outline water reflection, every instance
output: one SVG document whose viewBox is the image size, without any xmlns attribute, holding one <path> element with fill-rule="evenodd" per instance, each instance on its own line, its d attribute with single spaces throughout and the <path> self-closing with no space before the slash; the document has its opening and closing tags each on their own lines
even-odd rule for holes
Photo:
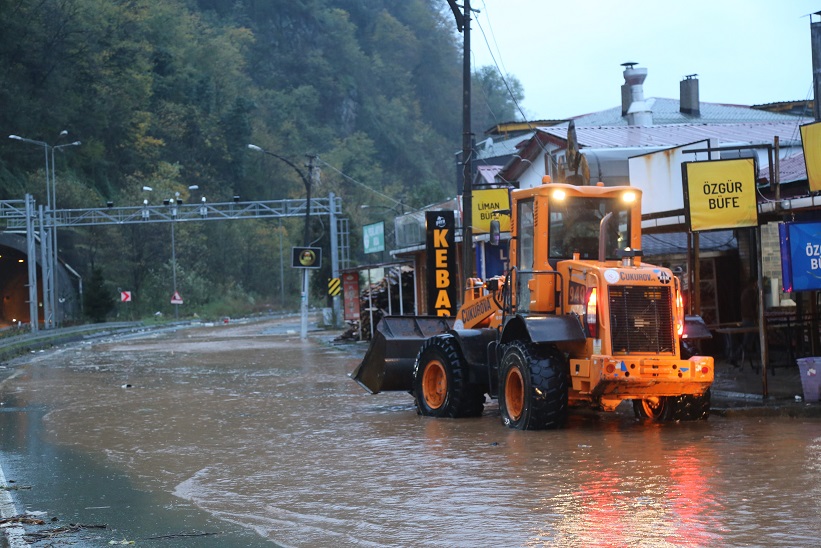
<svg viewBox="0 0 821 548">
<path fill-rule="evenodd" d="M 438 420 L 417 416 L 409 394 L 367 395 L 347 377 L 357 357 L 321 344 L 305 344 L 260 325 L 194 331 L 60 352 L 32 363 L 26 374 L 4 385 L 1 396 L 13 395 L 27 406 L 43 406 L 49 441 L 92 455 L 101 455 L 142 489 L 173 494 L 223 520 L 246 527 L 279 544 L 294 546 L 360 545 L 365 546 L 713 546 L 811 546 L 821 535 L 818 504 L 821 422 L 809 420 L 712 417 L 707 423 L 659 425 L 637 423 L 628 412 L 604 415 L 574 412 L 569 429 L 552 432 L 518 432 L 502 427 L 497 407 L 490 405 L 480 419 Z"/>
</svg>

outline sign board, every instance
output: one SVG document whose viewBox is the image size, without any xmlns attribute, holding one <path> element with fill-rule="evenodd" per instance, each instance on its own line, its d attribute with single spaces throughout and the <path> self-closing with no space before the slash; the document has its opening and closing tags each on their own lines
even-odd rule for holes
<svg viewBox="0 0 821 548">
<path fill-rule="evenodd" d="M 690 231 L 698 231 L 752 227 L 758 226 L 758 218 L 755 161 L 751 158 L 694 162 L 682 163 L 686 206 L 685 211 Z"/>
<path fill-rule="evenodd" d="M 179 292 L 175 291 L 172 296 L 170 301 L 171 303 L 176 305 L 183 304 L 183 300 Z"/>
<path fill-rule="evenodd" d="M 360 318 L 360 303 L 359 276 L 358 272 L 349 272 L 342 275 L 343 294 L 344 320 L 358 321 Z"/>
<path fill-rule="evenodd" d="M 783 287 L 784 292 L 816 290 L 821 289 L 821 222 L 806 222 L 802 223 L 779 223 Z"/>
<path fill-rule="evenodd" d="M 334 297 L 339 295 L 342 291 L 340 278 L 330 278 L 328 284 L 328 295 Z"/>
<path fill-rule="evenodd" d="M 121 295 L 121 302 L 131 302 L 132 300 L 132 296 L 131 291 L 120 291 Z"/>
<path fill-rule="evenodd" d="M 472 223 L 474 234 L 484 233 L 488 233 L 490 229 L 490 221 L 494 219 L 499 220 L 501 232 L 510 232 L 510 215 L 493 215 L 493 212 L 499 210 L 510 210 L 510 204 L 508 189 L 481 189 L 473 191 L 472 196 L 472 208 L 473 212 Z"/>
<path fill-rule="evenodd" d="M 810 191 L 814 192 L 821 190 L 821 122 L 817 122 L 800 126 L 803 150 Z"/>
<path fill-rule="evenodd" d="M 384 226 L 384 220 L 376 223 L 365 225 L 363 227 L 363 244 L 365 253 L 375 253 L 385 251 Z"/>
<path fill-rule="evenodd" d="M 322 249 L 318 247 L 292 247 L 292 268 L 310 268 L 317 269 L 321 268 L 321 253 Z"/>
<path fill-rule="evenodd" d="M 442 316 L 453 316 L 455 312 L 457 293 L 457 281 L 455 233 L 455 219 L 453 211 L 426 211 L 427 290 L 428 300 L 428 314 Z"/>
</svg>

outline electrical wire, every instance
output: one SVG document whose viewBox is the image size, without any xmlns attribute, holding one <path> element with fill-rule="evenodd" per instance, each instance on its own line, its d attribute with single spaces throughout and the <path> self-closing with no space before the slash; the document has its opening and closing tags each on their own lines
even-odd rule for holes
<svg viewBox="0 0 821 548">
<path fill-rule="evenodd" d="M 402 202 L 374 189 L 366 184 L 361 182 L 346 174 L 334 166 L 325 161 L 320 157 L 317 156 L 317 160 L 327 167 L 334 171 L 341 176 L 349 181 L 362 187 L 378 195 L 383 198 L 392 202 L 396 205 L 405 206 Z"/>
<path fill-rule="evenodd" d="M 523 121 L 534 134 L 537 132 L 537 127 L 533 125 L 524 112 L 519 102 L 513 93 L 508 82 L 507 74 L 502 69 L 491 47 L 484 29 L 478 18 L 473 20 L 475 20 L 490 54 L 497 71 L 498 71 L 507 91 L 517 110 L 521 116 Z M 549 154 L 549 152 L 540 140 L 536 139 L 537 144 L 543 153 Z M 488 26 L 495 42 L 495 35 L 493 35 L 492 26 L 489 18 L 486 14 L 488 21 Z M 499 60 L 503 59 L 497 44 L 497 51 L 499 51 Z M 483 9 L 486 13 L 487 7 L 483 1 Z M 500 62 L 504 66 L 503 60 Z"/>
</svg>

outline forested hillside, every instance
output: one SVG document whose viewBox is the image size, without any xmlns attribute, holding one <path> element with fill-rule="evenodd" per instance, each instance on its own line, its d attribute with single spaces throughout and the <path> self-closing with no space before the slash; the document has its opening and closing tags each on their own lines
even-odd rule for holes
<svg viewBox="0 0 821 548">
<path fill-rule="evenodd" d="M 454 153 L 461 148 L 461 39 L 444 0 L 0 0 L 0 199 L 21 199 L 26 192 L 45 204 L 43 148 L 5 138 L 13 134 L 55 145 L 80 140 L 83 145 L 61 149 L 56 156 L 58 209 L 98 207 L 110 201 L 119 206 L 158 203 L 177 192 L 189 200 L 191 184 L 210 201 L 261 200 L 304 197 L 305 188 L 297 173 L 281 161 L 246 148 L 250 142 L 302 165 L 307 155 L 319 155 L 322 174 L 314 195 L 340 194 L 355 236 L 359 225 L 373 220 L 375 210 L 362 210 L 360 204 L 393 206 L 368 187 L 415 208 L 455 194 Z M 177 268 L 188 304 L 202 307 L 233 298 L 240 303 L 293 304 L 295 282 L 287 271 L 287 291 L 279 279 L 281 239 L 286 251 L 303 240 L 300 222 L 227 222 L 178 225 Z M 111 287 L 129 288 L 140 296 L 137 312 L 167 308 L 170 255 L 167 224 L 60 231 L 60 255 L 88 278 L 96 265 Z M 497 88 L 484 91 L 475 116 L 475 131 L 516 117 L 511 103 L 500 90 L 501 80 L 484 71 L 479 81 Z M 320 238 L 323 228 L 315 223 L 312 236 Z"/>
</svg>

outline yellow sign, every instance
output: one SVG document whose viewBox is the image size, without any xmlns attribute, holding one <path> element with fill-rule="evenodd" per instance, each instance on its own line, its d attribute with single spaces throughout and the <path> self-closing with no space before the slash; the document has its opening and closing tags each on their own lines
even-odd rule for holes
<svg viewBox="0 0 821 548">
<path fill-rule="evenodd" d="M 821 190 L 821 122 L 811 123 L 800 127 L 802 139 L 804 156 L 810 191 L 817 191 Z"/>
<path fill-rule="evenodd" d="M 714 230 L 758 226 L 755 175 L 755 164 L 752 158 L 694 162 L 686 162 L 686 190 L 690 227 L 692 231 Z"/>
<path fill-rule="evenodd" d="M 500 228 L 502 232 L 510 231 L 510 214 L 493 216 L 493 211 L 502 210 L 508 210 L 510 207 L 508 189 L 483 189 L 473 191 L 472 198 L 473 218 L 472 216 L 473 233 L 488 233 L 490 229 L 490 221 L 496 219 L 500 221 Z"/>
<path fill-rule="evenodd" d="M 337 296 L 342 292 L 341 282 L 340 278 L 331 278 L 328 282 L 328 294 L 331 296 Z"/>
</svg>

